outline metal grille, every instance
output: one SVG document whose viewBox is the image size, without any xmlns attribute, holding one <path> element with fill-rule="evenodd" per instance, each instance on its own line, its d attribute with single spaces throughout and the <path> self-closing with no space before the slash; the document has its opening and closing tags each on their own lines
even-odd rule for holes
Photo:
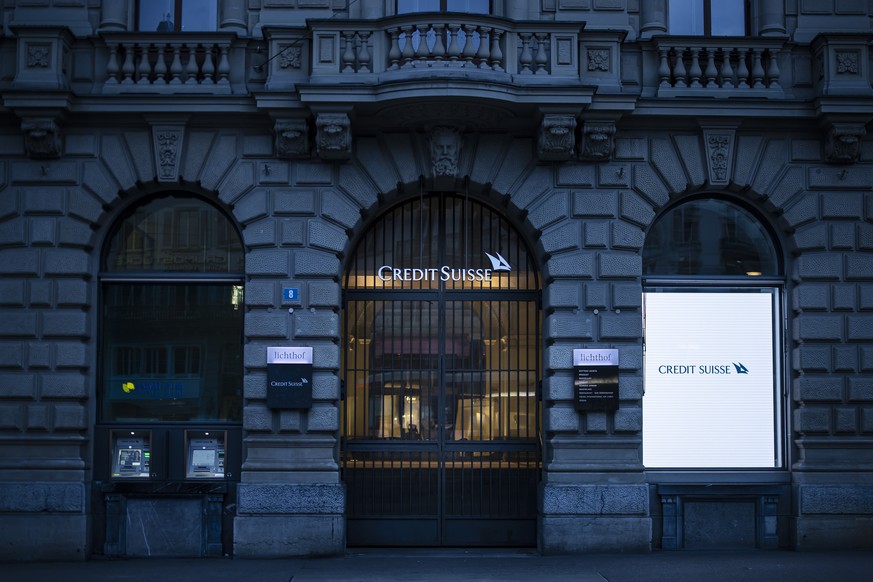
<svg viewBox="0 0 873 582">
<path fill-rule="evenodd" d="M 346 277 L 344 376 L 346 387 L 342 445 L 343 477 L 348 489 L 348 541 L 349 545 L 397 545 L 516 546 L 535 545 L 537 484 L 540 470 L 539 337 L 538 279 L 527 250 L 509 224 L 493 210 L 458 196 L 442 195 L 409 202 L 386 213 L 361 242 Z"/>
</svg>

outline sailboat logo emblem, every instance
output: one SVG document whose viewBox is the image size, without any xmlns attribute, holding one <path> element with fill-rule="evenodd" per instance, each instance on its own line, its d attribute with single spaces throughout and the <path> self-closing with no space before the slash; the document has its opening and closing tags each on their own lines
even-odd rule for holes
<svg viewBox="0 0 873 582">
<path fill-rule="evenodd" d="M 493 271 L 502 271 L 511 272 L 511 267 L 507 260 L 498 253 L 495 253 L 496 256 L 490 254 L 486 252 L 486 256 L 488 257 L 491 262 Z"/>
</svg>

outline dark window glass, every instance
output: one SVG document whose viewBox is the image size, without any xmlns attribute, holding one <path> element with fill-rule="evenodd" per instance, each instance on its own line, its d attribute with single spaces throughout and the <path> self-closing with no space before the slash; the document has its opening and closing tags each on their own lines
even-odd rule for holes
<svg viewBox="0 0 873 582">
<path fill-rule="evenodd" d="M 242 273 L 244 269 L 244 255 L 241 243 L 232 226 L 218 209 L 205 202 L 191 198 L 168 197 L 159 199 L 139 207 L 121 223 L 112 236 L 105 262 L 105 270 L 113 272 L 179 272 L 202 273 Z"/>
<path fill-rule="evenodd" d="M 490 0 L 397 0 L 397 14 L 421 12 L 435 12 L 439 11 L 450 12 L 460 12 L 484 14 L 490 13 Z"/>
<path fill-rule="evenodd" d="M 137 12 L 137 30 L 142 31 L 172 32 L 191 31 L 213 31 L 217 29 L 217 0 L 139 0 Z"/>
<path fill-rule="evenodd" d="M 233 225 L 219 209 L 200 199 L 171 196 L 155 199 L 137 207 L 117 225 L 109 238 L 101 279 L 102 305 L 100 416 L 102 421 L 241 421 L 242 398 L 243 291 L 242 278 L 244 256 L 241 241 Z"/>
<path fill-rule="evenodd" d="M 103 349 L 104 355 L 102 417 L 104 421 L 166 421 L 211 420 L 237 421 L 241 420 L 242 289 L 240 285 L 185 283 L 107 283 L 103 283 Z"/>
<path fill-rule="evenodd" d="M 748 34 L 748 0 L 669 0 L 668 8 L 669 12 L 669 34 L 678 35 L 711 36 L 743 36 Z"/>
<path fill-rule="evenodd" d="M 645 275 L 755 276 L 776 276 L 780 274 L 779 263 L 772 239 L 761 223 L 749 212 L 727 201 L 714 199 L 701 199 L 682 204 L 666 212 L 654 225 L 646 238 L 643 257 Z"/>
</svg>

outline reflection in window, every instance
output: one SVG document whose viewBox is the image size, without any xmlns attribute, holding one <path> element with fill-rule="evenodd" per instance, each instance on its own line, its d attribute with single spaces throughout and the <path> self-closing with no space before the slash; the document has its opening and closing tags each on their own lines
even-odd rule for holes
<svg viewBox="0 0 873 582">
<path fill-rule="evenodd" d="M 779 276 L 779 262 L 770 236 L 757 219 L 743 209 L 726 201 L 710 199 L 687 202 L 668 211 L 655 223 L 646 239 L 643 256 L 644 274 L 651 275 L 757 276 Z"/>
<path fill-rule="evenodd" d="M 233 227 L 216 208 L 205 202 L 192 198 L 167 197 L 155 200 L 139 207 L 119 225 L 110 242 L 106 262 L 108 270 L 118 272 L 172 271 L 206 273 L 242 273 L 244 269 L 243 249 Z"/>
<path fill-rule="evenodd" d="M 137 31 L 173 32 L 212 31 L 217 30 L 217 0 L 139 0 L 137 14 Z"/>
<path fill-rule="evenodd" d="M 748 0 L 669 0 L 668 8 L 669 12 L 669 33 L 675 35 L 712 36 L 744 36 L 748 34 Z"/>
<path fill-rule="evenodd" d="M 420 12 L 459 12 L 483 14 L 488 14 L 490 11 L 490 0 L 397 0 L 397 13 L 402 14 Z"/>
<path fill-rule="evenodd" d="M 102 420 L 240 420 L 241 382 L 242 309 L 233 300 L 237 286 L 227 284 L 127 283 L 103 283 L 103 310 L 102 331 L 104 360 L 102 402 Z M 237 337 L 236 349 L 228 352 L 226 342 Z"/>
</svg>

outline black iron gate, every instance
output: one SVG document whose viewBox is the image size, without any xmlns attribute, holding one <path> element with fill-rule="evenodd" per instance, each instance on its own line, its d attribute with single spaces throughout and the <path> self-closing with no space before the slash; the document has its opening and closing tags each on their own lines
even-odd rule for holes
<svg viewBox="0 0 873 582">
<path fill-rule="evenodd" d="M 537 485 L 540 471 L 539 336 L 538 278 L 528 251 L 506 220 L 490 208 L 457 196 L 441 195 L 411 201 L 385 214 L 361 242 L 345 278 L 344 379 L 346 387 L 342 447 L 343 478 L 347 486 L 347 539 L 349 545 L 394 546 L 531 546 L 536 544 Z"/>
</svg>

